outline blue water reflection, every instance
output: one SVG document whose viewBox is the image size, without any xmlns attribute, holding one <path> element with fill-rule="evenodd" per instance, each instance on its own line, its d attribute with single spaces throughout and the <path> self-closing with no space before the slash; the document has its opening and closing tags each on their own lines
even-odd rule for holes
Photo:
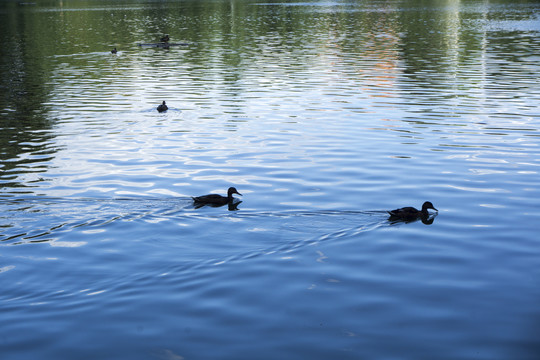
<svg viewBox="0 0 540 360">
<path fill-rule="evenodd" d="M 12 1 L 0 4 L 0 39 L 10 51 L 0 54 L 0 289 L 0 353 L 10 359 L 104 358 L 347 359 L 534 359 L 538 353 L 539 310 L 538 205 L 539 156 L 538 9 L 536 2 L 439 2 L 407 1 L 345 2 L 223 1 L 115 2 L 93 0 L 19 5 Z M 431 200 L 439 211 L 431 224 L 388 221 L 387 210 Z M 191 196 L 224 192 L 233 185 L 244 195 L 236 210 L 194 206 Z M 182 45 L 165 48 L 138 46 L 158 41 L 165 33 Z M 155 110 L 163 100 L 170 108 L 163 114 Z"/>
</svg>

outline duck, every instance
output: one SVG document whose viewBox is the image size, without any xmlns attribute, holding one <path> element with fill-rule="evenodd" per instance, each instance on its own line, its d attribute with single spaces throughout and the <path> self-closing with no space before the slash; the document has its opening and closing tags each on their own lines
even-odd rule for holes
<svg viewBox="0 0 540 360">
<path fill-rule="evenodd" d="M 232 194 L 237 194 L 241 196 L 243 195 L 238 192 L 235 187 L 229 187 L 226 197 L 218 194 L 211 194 L 195 197 L 192 198 L 195 204 L 200 206 L 204 205 L 221 206 L 227 204 L 232 204 L 235 199 Z"/>
<path fill-rule="evenodd" d="M 113 54 L 116 54 L 117 52 L 116 46 L 112 51 L 111 49 L 111 53 Z"/>
<path fill-rule="evenodd" d="M 159 40 L 162 42 L 168 42 L 170 39 L 168 34 L 167 34 Z"/>
<path fill-rule="evenodd" d="M 429 217 L 428 209 L 432 209 L 438 211 L 431 202 L 427 201 L 423 203 L 421 211 L 413 207 L 407 207 L 399 208 L 394 210 L 388 211 L 391 220 L 396 220 L 413 221 L 419 218 L 425 219 Z"/>
<path fill-rule="evenodd" d="M 168 108 L 165 101 L 163 101 L 162 104 L 158 105 L 157 110 L 159 112 L 164 112 L 168 110 Z"/>
</svg>

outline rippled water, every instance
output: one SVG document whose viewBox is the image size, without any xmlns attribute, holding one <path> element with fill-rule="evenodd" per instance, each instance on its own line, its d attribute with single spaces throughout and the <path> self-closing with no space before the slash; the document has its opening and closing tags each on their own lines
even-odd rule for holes
<svg viewBox="0 0 540 360">
<path fill-rule="evenodd" d="M 536 359 L 540 353 L 540 258 L 538 190 L 540 161 L 539 6 L 536 2 L 438 1 L 300 2 L 204 1 L 157 2 L 55 1 L 21 4 L 6 1 L 0 5 L 0 37 L 5 49 L 0 55 L 0 354 L 7 359 L 110 358 L 151 359 Z M 408 205 L 419 207 L 428 199 L 440 210 L 431 224 L 390 222 L 385 210 Z M 237 209 L 192 206 L 191 196 L 225 191 L 235 185 L 243 195 Z M 167 32 L 175 45 L 160 49 L 138 44 L 155 43 Z M 154 110 L 164 99 L 170 107 L 164 114 Z"/>
</svg>

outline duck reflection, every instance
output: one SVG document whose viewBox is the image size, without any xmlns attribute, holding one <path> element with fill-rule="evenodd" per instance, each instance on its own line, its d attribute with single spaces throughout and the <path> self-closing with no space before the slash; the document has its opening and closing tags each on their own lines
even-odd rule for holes
<svg viewBox="0 0 540 360">
<path fill-rule="evenodd" d="M 235 211 L 239 210 L 238 207 L 238 205 L 242 203 L 242 201 L 237 199 L 235 200 L 237 201 L 227 203 L 227 204 L 210 204 L 200 203 L 194 202 L 194 205 L 195 209 L 198 209 L 205 206 L 216 207 L 221 207 L 225 205 L 227 205 L 229 211 Z"/>
</svg>

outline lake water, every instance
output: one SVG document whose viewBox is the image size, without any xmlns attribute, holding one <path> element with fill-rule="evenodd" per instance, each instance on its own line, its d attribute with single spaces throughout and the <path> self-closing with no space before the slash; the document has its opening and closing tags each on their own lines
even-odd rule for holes
<svg viewBox="0 0 540 360">
<path fill-rule="evenodd" d="M 540 3 L 530 1 L 302 1 L 51 1 L 0 3 L 0 339 L 0 354 L 3 359 L 536 359 L 540 357 L 540 83 Z M 428 199 L 440 210 L 427 222 L 390 222 L 385 211 L 407 205 L 418 207 Z M 233 185 L 244 195 L 236 209 L 193 206 L 191 196 L 215 192 L 223 194 Z M 138 45 L 157 42 L 166 33 L 176 45 L 165 48 Z M 155 108 L 165 99 L 170 110 L 159 114 Z"/>
</svg>

